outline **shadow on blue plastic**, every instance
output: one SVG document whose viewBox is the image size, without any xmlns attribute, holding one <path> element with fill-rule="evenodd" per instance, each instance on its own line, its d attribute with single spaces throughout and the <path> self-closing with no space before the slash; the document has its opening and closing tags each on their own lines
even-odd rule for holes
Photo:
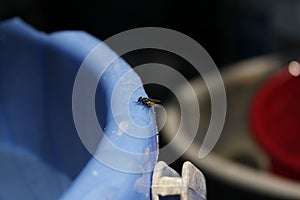
<svg viewBox="0 0 300 200">
<path fill-rule="evenodd" d="M 92 157 L 80 140 L 74 125 L 72 113 L 72 91 L 74 82 L 78 69 L 85 58 L 100 41 L 84 32 L 76 31 L 66 31 L 50 34 L 39 32 L 27 25 L 18 18 L 14 18 L 0 23 L 0 161 L 1 165 L 0 174 L 0 199 L 63 199 L 67 200 L 86 199 L 90 200 L 99 199 L 150 199 L 151 172 L 147 173 L 127 173 L 112 168 L 104 162 L 100 162 Z M 113 89 L 109 82 L 104 80 L 97 89 L 95 105 L 99 122 L 102 126 L 107 126 L 104 133 L 111 142 L 120 142 L 116 145 L 134 152 L 145 151 L 158 148 L 155 133 L 155 123 L 149 128 L 154 132 L 152 137 L 145 139 L 137 139 L 126 134 L 118 135 L 115 130 L 115 125 L 111 123 L 111 108 L 102 102 L 112 93 Z M 118 157 L 117 152 L 110 151 L 101 146 L 101 137 L 96 151 L 103 153 L 112 160 L 135 165 L 144 164 L 139 160 L 130 160 Z M 131 114 L 133 119 L 143 119 L 145 114 L 149 114 L 145 110 L 134 107 Z M 130 69 L 127 63 L 120 60 L 118 68 L 126 72 Z M 115 76 L 115 70 L 106 71 L 106 77 Z M 145 94 L 141 86 L 136 94 Z M 154 168 L 157 158 L 150 160 Z M 122 89 L 116 95 L 122 98 Z M 133 81 L 140 79 L 136 77 Z"/>
</svg>

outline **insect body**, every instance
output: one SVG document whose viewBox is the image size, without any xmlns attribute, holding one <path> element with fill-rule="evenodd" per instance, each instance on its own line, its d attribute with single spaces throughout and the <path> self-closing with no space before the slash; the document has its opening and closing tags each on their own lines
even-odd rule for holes
<svg viewBox="0 0 300 200">
<path fill-rule="evenodd" d="M 162 101 L 155 99 L 147 98 L 139 97 L 138 99 L 138 103 L 139 102 L 145 105 L 151 107 L 149 106 L 153 106 L 158 105 L 156 104 L 161 102 Z"/>
</svg>

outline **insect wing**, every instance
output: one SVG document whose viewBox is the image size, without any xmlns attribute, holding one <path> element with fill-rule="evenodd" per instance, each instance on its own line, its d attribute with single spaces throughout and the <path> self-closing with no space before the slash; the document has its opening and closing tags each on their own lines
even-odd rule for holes
<svg viewBox="0 0 300 200">
<path fill-rule="evenodd" d="M 151 102 L 158 103 L 162 102 L 161 101 L 157 99 L 148 98 Z"/>
</svg>

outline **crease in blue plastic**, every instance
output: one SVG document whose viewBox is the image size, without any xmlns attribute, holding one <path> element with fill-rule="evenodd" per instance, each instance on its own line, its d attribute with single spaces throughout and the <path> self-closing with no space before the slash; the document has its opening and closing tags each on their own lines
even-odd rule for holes
<svg viewBox="0 0 300 200">
<path fill-rule="evenodd" d="M 152 108 L 146 109 L 134 103 L 138 96 L 146 96 L 139 78 L 124 60 L 118 59 L 112 63 L 104 73 L 99 82 L 95 96 L 96 101 L 95 105 L 98 119 L 103 125 L 104 135 L 100 138 L 96 153 L 97 157 L 92 157 L 80 140 L 73 121 L 72 108 L 72 95 L 74 82 L 79 68 L 84 60 L 96 46 L 102 43 L 98 39 L 82 31 L 65 31 L 47 34 L 35 30 L 18 18 L 0 22 L 0 148 L 0 161 L 2 165 L 0 175 L 10 178 L 0 180 L 0 197 L 6 199 L 20 198 L 25 199 L 85 199 L 89 200 L 100 199 L 151 199 L 150 191 L 152 171 L 157 160 L 157 143 L 155 121 L 155 116 Z M 128 113 L 119 108 L 119 106 L 128 112 L 134 123 L 147 129 L 135 129 L 130 127 L 126 132 L 120 132 L 119 124 L 128 120 Z M 128 87 L 136 87 L 135 92 L 129 98 L 129 106 L 120 104 L 110 104 L 111 96 L 115 95 L 113 99 L 125 99 Z M 117 165 L 118 161 L 122 163 L 123 167 L 136 170 L 136 173 L 127 172 L 111 167 Z M 115 53 L 107 47 L 106 52 L 108 57 Z M 120 150 L 124 152 L 129 154 L 120 154 Z M 115 109 L 110 106 L 117 105 Z M 115 116 L 112 110 L 116 111 Z M 107 62 L 102 59 L 102 63 Z"/>
</svg>

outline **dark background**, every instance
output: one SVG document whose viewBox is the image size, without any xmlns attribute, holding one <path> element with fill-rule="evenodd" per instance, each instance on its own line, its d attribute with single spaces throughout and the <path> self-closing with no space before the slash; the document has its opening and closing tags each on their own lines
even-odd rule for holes
<svg viewBox="0 0 300 200">
<path fill-rule="evenodd" d="M 297 1 L 271 0 L 249 1 L 245 0 L 241 1 L 235 0 L 207 0 L 186 2 L 182 1 L 135 0 L 129 1 L 112 0 L 108 1 L 99 0 L 71 1 L 47 0 L 0 0 L 0 18 L 1 20 L 15 16 L 19 16 L 38 29 L 48 32 L 70 29 L 75 30 L 82 30 L 86 31 L 102 40 L 122 31 L 138 27 L 153 26 L 163 27 L 179 31 L 191 37 L 200 43 L 210 54 L 218 66 L 222 66 L 246 58 L 268 53 L 277 52 L 281 52 L 298 47 L 300 39 L 292 37 L 297 34 L 297 14 L 297 10 L 291 11 L 297 3 Z M 289 26 L 290 30 L 286 31 Z"/>
<path fill-rule="evenodd" d="M 48 0 L 0 0 L 0 20 L 18 16 L 36 28 L 47 33 L 62 30 L 83 30 L 103 40 L 122 31 L 138 27 L 155 26 L 176 30 L 189 36 L 194 39 L 204 47 L 214 60 L 217 66 L 221 68 L 231 63 L 248 58 L 273 53 L 284 53 L 290 55 L 289 59 L 298 58 L 297 54 L 300 44 L 300 15 L 300 7 L 298 1 L 292 0 L 263 0 L 255 1 L 245 0 L 241 1 L 235 0 L 210 0 L 187 2 L 189 1 L 178 1 L 138 0 L 126 1 L 116 0 L 106 1 L 100 0 L 70 1 Z M 154 61 L 166 64 L 178 69 L 189 79 L 197 76 L 188 64 L 167 52 L 156 50 L 143 50 L 125 55 L 125 59 L 133 66 Z M 263 199 L 263 197 L 246 191 L 237 190 L 226 183 L 220 182 L 208 176 L 208 199 L 225 199 L 231 197 L 231 199 Z M 167 98 L 162 95 L 169 93 L 163 89 L 153 85 L 152 89 L 146 87 L 151 96 L 159 94 L 162 99 Z M 180 171 L 183 160 L 179 160 L 171 166 Z"/>
</svg>

